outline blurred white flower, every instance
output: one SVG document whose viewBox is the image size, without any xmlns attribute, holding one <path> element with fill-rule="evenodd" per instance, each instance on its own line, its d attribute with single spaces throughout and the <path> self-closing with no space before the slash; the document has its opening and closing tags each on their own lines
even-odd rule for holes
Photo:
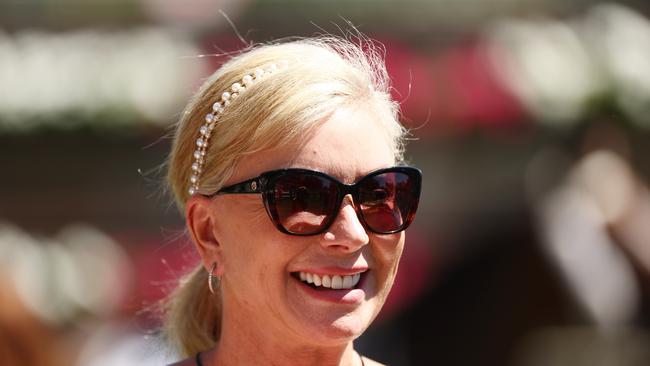
<svg viewBox="0 0 650 366">
<path fill-rule="evenodd" d="M 17 227 L 8 223 L 0 222 L 0 270 L 4 276 L 10 279 L 20 300 L 29 311 L 45 322 L 53 324 L 65 324 L 81 314 L 92 314 L 96 316 L 108 315 L 120 305 L 129 289 L 130 280 L 133 275 L 128 257 L 121 247 L 105 234 L 88 225 L 76 224 L 65 227 L 55 239 L 35 238 Z"/>
<path fill-rule="evenodd" d="M 75 120 L 60 117 L 76 115 L 90 121 L 101 115 L 136 122 L 146 122 L 166 125 L 175 118 L 199 78 L 206 73 L 205 60 L 197 57 L 199 50 L 188 40 L 158 28 L 148 28 L 112 33 L 104 33 L 93 31 L 81 31 L 59 34 L 25 31 L 12 36 L 0 33 L 0 126 L 22 129 L 47 121 L 54 121 L 58 124 Z"/>
<path fill-rule="evenodd" d="M 602 76 L 591 60 L 590 55 L 573 28 L 562 22 L 542 21 L 533 22 L 513 21 L 504 21 L 494 26 L 487 34 L 487 39 L 491 49 L 491 60 L 498 74 L 532 112 L 544 122 L 560 123 L 565 124 L 577 121 L 584 112 L 589 101 L 603 91 L 605 84 Z"/>
<path fill-rule="evenodd" d="M 589 13 L 584 23 L 584 35 L 589 47 L 592 51 L 596 60 L 602 62 L 612 83 L 613 94 L 621 108 L 632 120 L 650 128 L 650 21 L 638 12 L 618 4 L 609 3 L 596 6 Z"/>
</svg>

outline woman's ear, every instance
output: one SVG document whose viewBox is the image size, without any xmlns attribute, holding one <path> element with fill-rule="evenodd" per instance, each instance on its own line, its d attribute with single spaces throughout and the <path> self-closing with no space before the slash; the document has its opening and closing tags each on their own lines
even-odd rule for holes
<svg viewBox="0 0 650 366">
<path fill-rule="evenodd" d="M 204 267 L 209 272 L 214 262 L 218 263 L 217 270 L 215 275 L 220 275 L 223 270 L 221 251 L 222 249 L 218 240 L 215 234 L 215 224 L 213 215 L 211 211 L 211 200 L 201 195 L 193 195 L 187 201 L 185 207 L 185 211 L 187 226 L 195 246 L 201 257 Z"/>
</svg>

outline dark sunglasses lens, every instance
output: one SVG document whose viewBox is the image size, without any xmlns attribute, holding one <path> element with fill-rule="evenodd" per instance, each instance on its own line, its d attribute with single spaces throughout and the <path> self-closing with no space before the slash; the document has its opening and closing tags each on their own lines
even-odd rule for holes
<svg viewBox="0 0 650 366">
<path fill-rule="evenodd" d="M 276 218 L 281 226 L 290 233 L 302 235 L 307 235 L 319 232 L 330 220 L 337 204 L 337 183 L 324 177 L 302 173 L 293 173 L 284 175 L 275 180 L 273 190 Z"/>
<path fill-rule="evenodd" d="M 365 179 L 359 187 L 359 202 L 361 213 L 367 226 L 372 230 L 378 233 L 390 233 L 402 230 L 408 226 L 412 220 L 417 209 L 419 197 L 419 186 L 416 181 L 418 179 L 404 172 L 385 172 Z"/>
</svg>

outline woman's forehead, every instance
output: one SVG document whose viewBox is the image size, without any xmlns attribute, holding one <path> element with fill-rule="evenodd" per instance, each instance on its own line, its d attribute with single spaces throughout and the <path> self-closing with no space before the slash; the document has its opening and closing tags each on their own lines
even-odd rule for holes
<svg viewBox="0 0 650 366">
<path fill-rule="evenodd" d="M 253 177 L 270 170 L 286 168 L 303 168 L 321 171 L 347 183 L 353 182 L 370 171 L 389 166 L 394 165 L 394 153 L 392 145 L 383 127 L 369 114 L 362 110 L 350 109 L 343 109 L 336 112 L 312 133 L 304 135 L 301 140 L 255 153 L 245 157 L 237 164 L 235 172 L 229 181 L 235 182 Z"/>
</svg>

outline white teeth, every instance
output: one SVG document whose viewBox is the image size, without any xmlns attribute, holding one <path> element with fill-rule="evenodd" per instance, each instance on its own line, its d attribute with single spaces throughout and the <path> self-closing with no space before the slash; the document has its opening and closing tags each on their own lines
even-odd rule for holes
<svg viewBox="0 0 650 366">
<path fill-rule="evenodd" d="M 304 282 L 311 283 L 317 287 L 322 287 L 336 289 L 350 289 L 355 287 L 360 281 L 361 273 L 357 273 L 353 275 L 348 275 L 344 276 L 338 275 L 320 275 L 307 272 L 299 272 L 299 276 L 300 280 Z"/>
<path fill-rule="evenodd" d="M 327 275 L 323 275 L 325 276 L 322 276 L 322 286 L 324 287 L 331 288 L 331 277 Z"/>
<path fill-rule="evenodd" d="M 333 289 L 341 289 L 343 285 L 343 280 L 341 277 L 341 276 L 336 275 L 332 277 L 332 281 L 331 286 Z"/>
<path fill-rule="evenodd" d="M 342 282 L 342 287 L 345 288 L 351 288 L 352 286 L 353 280 L 353 276 L 344 276 Z"/>
</svg>

